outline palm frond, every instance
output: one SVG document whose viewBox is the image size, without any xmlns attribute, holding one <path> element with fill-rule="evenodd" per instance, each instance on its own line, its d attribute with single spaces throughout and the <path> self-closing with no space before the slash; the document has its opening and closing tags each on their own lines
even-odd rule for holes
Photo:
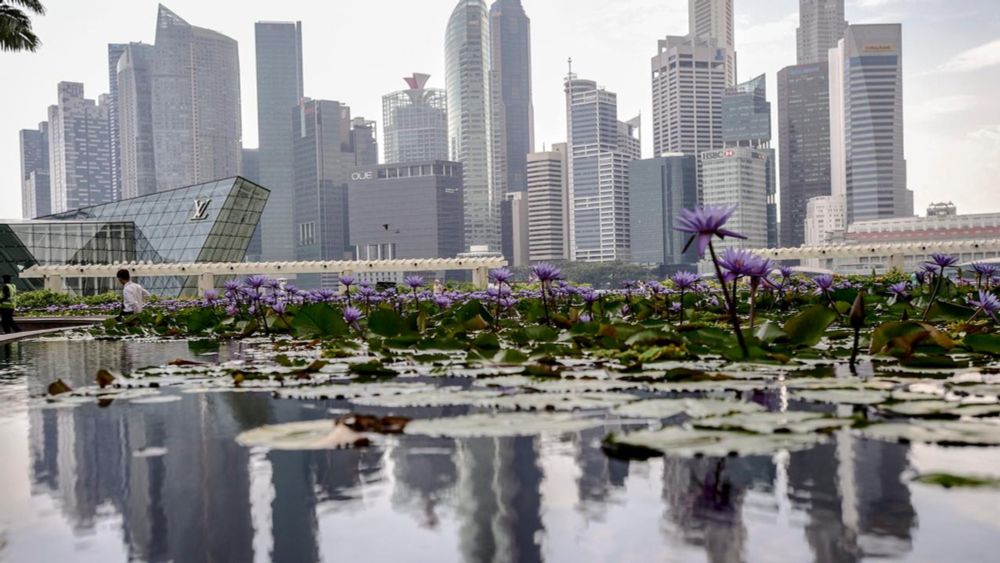
<svg viewBox="0 0 1000 563">
<path fill-rule="evenodd" d="M 32 31 L 30 18 L 22 11 L 9 5 L 0 3 L 0 51 L 35 51 L 40 46 L 41 42 L 37 36 Z"/>
<path fill-rule="evenodd" d="M 45 15 L 45 9 L 40 0 L 0 0 L 0 5 L 6 4 L 13 6 L 18 6 L 39 15 Z"/>
</svg>

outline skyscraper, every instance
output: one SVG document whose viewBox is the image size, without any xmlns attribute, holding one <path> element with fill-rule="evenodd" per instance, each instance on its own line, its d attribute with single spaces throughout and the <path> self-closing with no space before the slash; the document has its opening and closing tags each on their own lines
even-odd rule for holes
<svg viewBox="0 0 1000 563">
<path fill-rule="evenodd" d="M 119 149 L 119 165 L 122 198 L 132 198 L 157 192 L 152 109 L 152 73 L 154 50 L 152 46 L 139 43 L 132 43 L 127 45 L 118 62 L 117 84 L 118 132 L 116 139 Z"/>
<path fill-rule="evenodd" d="M 781 201 L 781 222 L 780 245 L 784 247 L 798 247 L 805 242 L 805 220 L 808 202 L 811 198 L 831 195 L 831 161 L 829 79 L 827 62 L 786 67 L 778 72 L 778 107 Z"/>
<path fill-rule="evenodd" d="M 363 117 L 357 117 L 351 120 L 351 145 L 354 155 L 354 165 L 357 167 L 373 166 L 378 164 L 377 126 L 375 121 L 366 119 Z"/>
<path fill-rule="evenodd" d="M 842 135 L 847 222 L 913 216 L 913 194 L 907 188 L 903 127 L 902 34 L 900 24 L 849 25 L 837 49 L 831 51 L 831 131 L 835 133 L 833 143 Z"/>
<path fill-rule="evenodd" d="M 566 260 L 570 258 L 568 177 L 567 146 L 565 142 L 552 145 L 552 150 L 529 154 L 527 158 L 528 184 L 528 220 L 529 260 L 533 262 Z"/>
<path fill-rule="evenodd" d="M 355 156 L 351 143 L 351 121 L 350 108 L 339 102 L 304 98 L 289 114 L 293 114 L 294 182 L 295 189 L 294 220 L 296 236 L 296 260 L 343 260 L 348 249 L 347 183 L 355 166 Z M 324 278 L 319 275 L 301 276 L 297 285 L 307 288 L 336 287 L 336 281 L 331 277 Z"/>
<path fill-rule="evenodd" d="M 261 223 L 262 260 L 289 260 L 295 257 L 293 216 L 294 190 L 292 123 L 289 116 L 303 97 L 302 28 L 300 22 L 256 22 L 255 27 L 255 51 L 260 175 L 259 182 L 273 191 Z"/>
<path fill-rule="evenodd" d="M 527 192 L 510 192 L 504 195 L 504 199 L 501 203 L 501 216 L 503 236 L 503 244 L 502 253 L 511 266 L 522 267 L 529 264 L 529 228 L 528 199 Z"/>
<path fill-rule="evenodd" d="M 719 47 L 725 50 L 726 64 L 730 72 L 727 78 L 727 85 L 735 84 L 736 78 L 736 60 L 733 0 L 689 0 L 689 38 L 699 38 L 714 41 Z"/>
<path fill-rule="evenodd" d="M 193 26 L 161 4 L 158 14 L 152 81 L 152 108 L 154 147 L 158 191 L 180 187 L 235 175 L 240 169 L 241 143 L 241 120 L 238 49 L 236 41 L 217 32 Z"/>
<path fill-rule="evenodd" d="M 502 186 L 496 186 L 498 179 L 494 173 L 494 128 L 493 85 L 491 79 L 491 50 L 489 12 L 484 0 L 460 0 L 452 13 L 447 27 L 445 48 L 446 86 L 448 101 L 449 151 L 452 160 L 462 163 L 464 176 L 465 240 L 467 246 L 487 246 L 495 252 L 501 248 L 500 218 L 500 203 L 503 193 Z"/>
<path fill-rule="evenodd" d="M 84 88 L 82 83 L 60 82 L 58 86 L 58 104 L 48 107 L 51 198 L 52 212 L 57 213 L 92 205 L 107 203 L 114 200 L 107 96 L 101 96 L 98 102 L 84 98 Z"/>
<path fill-rule="evenodd" d="M 20 151 L 20 174 L 22 193 L 22 218 L 30 219 L 51 214 L 51 199 L 49 175 L 49 122 L 41 122 L 36 130 L 27 129 L 19 131 Z"/>
<path fill-rule="evenodd" d="M 691 248 L 684 252 L 687 235 L 674 229 L 674 222 L 683 209 L 694 209 L 698 204 L 697 181 L 697 161 L 694 155 L 667 155 L 662 157 L 632 161 L 629 171 L 629 189 L 631 236 L 631 258 L 634 263 L 661 265 L 695 264 L 697 260 L 696 249 Z"/>
<path fill-rule="evenodd" d="M 731 50 L 712 39 L 699 36 L 669 36 L 658 42 L 658 54 L 652 58 L 653 130 L 654 155 L 673 153 L 697 155 L 723 146 L 722 125 L 722 99 L 727 85 L 735 83 L 735 67 L 729 63 Z"/>
<path fill-rule="evenodd" d="M 799 0 L 799 26 L 797 30 L 797 64 L 802 65 L 826 62 L 829 49 L 836 47 L 839 41 L 844 35 L 847 25 L 845 18 L 844 0 Z"/>
<path fill-rule="evenodd" d="M 705 205 L 736 206 L 729 223 L 733 229 L 748 237 L 746 241 L 726 240 L 720 246 L 756 248 L 777 246 L 777 211 L 775 203 L 775 175 L 776 159 L 774 150 L 769 148 L 771 133 L 770 103 L 766 99 L 766 78 L 762 75 L 727 89 L 722 104 L 723 112 L 722 125 L 725 149 L 702 153 L 702 175 L 703 199 Z"/>
<path fill-rule="evenodd" d="M 503 124 L 506 162 L 506 175 L 505 186 L 507 192 L 523 191 L 527 189 L 526 154 L 533 152 L 533 123 L 530 21 L 526 15 L 520 0 L 495 0 L 490 9 L 490 31 L 492 43 L 492 68 L 499 80 L 499 98 L 494 102 L 502 105 L 503 123 L 494 123 L 495 128 Z"/>
<path fill-rule="evenodd" d="M 637 127 L 618 121 L 616 94 L 599 87 L 595 81 L 580 79 L 570 72 L 565 83 L 569 147 L 569 187 L 571 258 L 580 261 L 606 262 L 629 259 L 630 242 L 629 235 L 628 168 L 630 162 L 638 157 Z"/>
<path fill-rule="evenodd" d="M 416 73 L 404 79 L 409 88 L 383 96 L 383 140 L 386 164 L 413 162 L 431 160 L 444 160 L 448 158 L 448 117 L 447 98 L 445 90 L 425 87 L 431 75 Z"/>
<path fill-rule="evenodd" d="M 109 112 L 109 128 L 113 182 L 114 199 L 122 199 L 122 174 L 120 158 L 121 150 L 119 136 L 120 132 L 119 119 L 119 96 L 118 73 L 118 63 L 128 46 L 127 44 L 108 44 Z"/>
</svg>

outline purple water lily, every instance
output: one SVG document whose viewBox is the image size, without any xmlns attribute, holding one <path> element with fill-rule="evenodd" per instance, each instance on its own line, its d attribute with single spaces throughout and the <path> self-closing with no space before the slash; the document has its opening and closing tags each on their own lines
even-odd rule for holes
<svg viewBox="0 0 1000 563">
<path fill-rule="evenodd" d="M 954 266 L 959 260 L 955 257 L 939 253 L 931 254 L 931 263 L 942 269 Z"/>
<path fill-rule="evenodd" d="M 735 211 L 737 207 L 706 206 L 695 210 L 683 209 L 677 220 L 675 230 L 692 234 L 684 249 L 685 253 L 692 243 L 695 243 L 699 257 L 703 258 L 713 236 L 717 236 L 721 239 L 728 237 L 742 239 L 746 239 L 747 237 L 733 231 L 723 228 L 726 223 Z"/>
<path fill-rule="evenodd" d="M 490 271 L 489 276 L 490 280 L 497 284 L 509 284 L 514 277 L 513 272 L 506 268 L 498 268 Z"/>
<path fill-rule="evenodd" d="M 815 277 L 813 281 L 817 288 L 815 292 L 818 295 L 828 294 L 832 291 L 834 279 L 833 281 L 833 275 L 825 274 Z"/>
<path fill-rule="evenodd" d="M 363 318 L 363 313 L 358 309 L 351 306 L 347 306 L 343 311 L 343 317 L 344 321 L 351 325 L 355 325 L 357 322 Z"/>
<path fill-rule="evenodd" d="M 344 274 L 339 277 L 339 282 L 347 288 L 350 288 L 355 283 L 355 279 L 352 275 Z"/>
<path fill-rule="evenodd" d="M 415 290 L 424 286 L 424 277 L 416 275 L 407 276 L 404 280 L 404 284 L 413 290 Z"/>
<path fill-rule="evenodd" d="M 695 273 L 686 271 L 682 271 L 673 275 L 670 279 L 677 289 L 684 291 L 690 289 L 701 279 L 699 275 Z"/>
<path fill-rule="evenodd" d="M 257 290 L 264 286 L 267 280 L 264 276 L 258 275 L 254 275 L 247 277 L 244 283 L 247 287 Z"/>
<path fill-rule="evenodd" d="M 970 299 L 969 303 L 977 309 L 970 322 L 981 313 L 986 313 L 995 321 L 997 321 L 997 313 L 1000 312 L 1000 300 L 992 293 L 982 290 L 978 290 L 978 300 Z"/>
<path fill-rule="evenodd" d="M 532 267 L 532 273 L 538 281 L 544 284 L 562 279 L 561 270 L 553 265 L 548 263 L 539 263 Z"/>
</svg>

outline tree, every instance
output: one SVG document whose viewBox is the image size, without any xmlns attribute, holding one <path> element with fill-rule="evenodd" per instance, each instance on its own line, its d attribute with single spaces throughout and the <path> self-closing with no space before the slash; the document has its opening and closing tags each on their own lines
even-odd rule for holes
<svg viewBox="0 0 1000 563">
<path fill-rule="evenodd" d="M 32 30 L 29 13 L 36 15 L 42 15 L 46 12 L 40 0 L 0 0 L 0 51 L 35 51 L 42 43 Z"/>
</svg>

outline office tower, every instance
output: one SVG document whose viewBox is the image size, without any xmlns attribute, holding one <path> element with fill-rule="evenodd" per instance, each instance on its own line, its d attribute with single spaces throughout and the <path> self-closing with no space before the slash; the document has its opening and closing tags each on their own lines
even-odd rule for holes
<svg viewBox="0 0 1000 563">
<path fill-rule="evenodd" d="M 424 161 L 410 163 L 375 165 L 355 169 L 348 185 L 348 193 L 350 246 L 359 260 L 374 260 L 405 258 L 452 258 L 465 250 L 464 235 L 462 180 L 461 164 L 448 161 Z"/>
<path fill-rule="evenodd" d="M 510 192 L 505 195 L 501 205 L 501 225 L 503 237 L 502 253 L 512 267 L 521 267 L 528 265 L 529 261 L 529 251 L 528 200 L 526 192 Z"/>
<path fill-rule="evenodd" d="M 260 166 L 259 149 L 251 149 L 243 148 L 241 158 L 241 167 L 240 176 L 255 183 L 259 184 Z M 258 222 L 248 245 L 246 253 L 246 261 L 251 262 L 258 262 L 262 260 L 262 235 L 260 222 Z"/>
<path fill-rule="evenodd" d="M 348 247 L 347 184 L 355 165 L 355 156 L 351 142 L 351 123 L 350 108 L 339 102 L 304 98 L 298 107 L 290 112 L 294 114 L 293 124 L 294 184 L 295 188 L 294 221 L 296 236 L 296 260 L 344 260 Z M 297 286 L 309 288 L 336 287 L 336 280 L 331 277 L 322 278 L 318 275 L 300 276 Z"/>
<path fill-rule="evenodd" d="M 629 259 L 629 235 L 628 166 L 637 156 L 638 138 L 625 138 L 638 132 L 636 126 L 618 121 L 616 94 L 599 87 L 595 81 L 580 79 L 570 72 L 565 83 L 567 102 L 571 260 L 605 262 Z"/>
<path fill-rule="evenodd" d="M 847 24 L 845 17 L 844 0 L 799 0 L 799 26 L 797 30 L 797 65 L 805 65 L 826 62 L 829 49 L 836 47 L 839 41 L 844 35 Z"/>
<path fill-rule="evenodd" d="M 115 200 L 122 198 L 122 174 L 120 158 L 121 150 L 119 136 L 120 132 L 119 119 L 119 99 L 118 64 L 121 57 L 127 49 L 128 44 L 114 44 L 108 44 L 109 112 L 109 129 L 113 178 L 113 191 Z"/>
<path fill-rule="evenodd" d="M 368 166 L 373 166 L 378 164 L 377 128 L 375 121 L 366 119 L 363 117 L 358 117 L 351 120 L 351 146 L 355 156 L 355 166 L 359 167 Z"/>
<path fill-rule="evenodd" d="M 797 247 L 805 243 L 805 220 L 808 202 L 811 198 L 831 195 L 830 105 L 828 63 L 821 62 L 787 67 L 778 72 L 778 112 L 781 194 L 781 220 L 780 247 Z"/>
<path fill-rule="evenodd" d="M 726 240 L 720 246 L 752 248 L 772 247 L 777 245 L 777 211 L 775 203 L 776 180 L 776 159 L 774 150 L 769 148 L 771 136 L 770 103 L 766 101 L 766 77 L 762 75 L 747 82 L 727 88 L 722 104 L 722 126 L 725 149 L 702 153 L 702 174 L 703 200 L 705 205 L 735 206 L 735 211 L 728 224 L 734 230 L 749 237 L 746 241 Z"/>
<path fill-rule="evenodd" d="M 673 153 L 698 155 L 700 168 L 700 156 L 702 152 L 722 148 L 722 98 L 727 85 L 735 83 L 735 67 L 727 62 L 729 50 L 713 40 L 700 37 L 685 37 L 670 36 L 658 42 L 658 54 L 652 58 L 653 124 L 654 155 Z"/>
<path fill-rule="evenodd" d="M 425 87 L 431 75 L 415 73 L 410 77 L 403 78 L 409 88 L 383 96 L 383 139 L 385 160 L 387 164 L 414 162 L 428 160 L 444 160 L 448 158 L 448 117 L 447 98 L 445 90 Z"/>
<path fill-rule="evenodd" d="M 502 107 L 506 164 L 506 175 L 505 186 L 507 192 L 518 192 L 527 190 L 527 154 L 533 151 L 533 113 L 532 96 L 530 20 L 526 15 L 520 0 L 496 0 L 491 6 L 490 17 L 492 48 L 492 68 L 499 79 L 499 96 L 494 102 Z M 502 123 L 494 123 L 498 129 Z"/>
<path fill-rule="evenodd" d="M 697 251 L 693 247 L 684 252 L 688 236 L 674 229 L 676 219 L 683 209 L 695 209 L 698 203 L 697 184 L 697 158 L 693 155 L 668 155 L 661 157 L 632 161 L 629 170 L 629 189 L 631 236 L 631 258 L 634 263 L 675 266 L 697 264 Z"/>
<path fill-rule="evenodd" d="M 720 49 L 714 56 L 724 59 L 727 72 L 726 77 L 726 86 L 735 84 L 737 63 L 735 44 L 733 0 L 689 0 L 689 31 L 687 39 L 692 40 L 700 39 L 714 44 Z"/>
<path fill-rule="evenodd" d="M 294 186 L 292 125 L 289 115 L 303 97 L 302 29 L 301 22 L 256 22 L 255 27 L 255 47 L 260 179 L 254 179 L 272 191 L 260 228 L 262 241 L 261 256 L 263 260 L 289 260 L 295 257 L 295 230 L 293 223 Z"/>
<path fill-rule="evenodd" d="M 156 169 L 153 128 L 152 101 L 152 72 L 154 52 L 153 46 L 136 43 L 130 43 L 119 57 L 117 71 L 117 120 L 119 131 L 116 139 L 119 149 L 119 161 L 120 182 L 122 197 L 126 199 L 156 193 Z"/>
<path fill-rule="evenodd" d="M 528 224 L 529 258 L 530 262 L 566 260 L 570 258 L 568 176 L 567 147 L 566 143 L 553 144 L 551 151 L 538 152 L 529 154 L 527 158 L 528 188 Z"/>
<path fill-rule="evenodd" d="M 152 106 L 154 149 L 158 192 L 165 190 L 236 175 L 240 169 L 241 143 L 241 120 L 238 47 L 236 41 L 214 31 L 193 26 L 162 5 L 158 13 L 152 81 Z"/>
<path fill-rule="evenodd" d="M 114 200 L 111 158 L 107 96 L 103 94 L 97 102 L 84 98 L 84 87 L 82 83 L 60 82 L 58 86 L 58 103 L 48 108 L 51 202 L 52 212 L 56 213 L 93 205 L 107 203 Z"/>
<path fill-rule="evenodd" d="M 830 51 L 831 117 L 831 153 L 834 167 L 843 166 L 843 189 L 846 199 L 847 222 L 913 216 L 913 197 L 907 186 L 903 130 L 902 33 L 900 24 L 872 24 L 868 25 L 850 25 L 837 48 Z M 834 194 L 838 193 L 839 185 L 834 181 Z M 832 174 L 837 179 L 838 170 Z"/>
<path fill-rule="evenodd" d="M 501 246 L 499 206 L 503 192 L 494 173 L 494 138 L 491 69 L 491 47 L 488 10 L 484 0 L 460 0 L 452 13 L 447 27 L 445 52 L 450 158 L 463 164 L 464 184 L 464 196 L 465 242 L 467 246 L 488 246 L 491 251 L 498 251 Z"/>
<path fill-rule="evenodd" d="M 20 153 L 20 176 L 22 192 L 22 218 L 30 219 L 51 214 L 51 199 L 49 173 L 49 123 L 41 122 L 36 130 L 27 129 L 19 131 Z"/>
</svg>

